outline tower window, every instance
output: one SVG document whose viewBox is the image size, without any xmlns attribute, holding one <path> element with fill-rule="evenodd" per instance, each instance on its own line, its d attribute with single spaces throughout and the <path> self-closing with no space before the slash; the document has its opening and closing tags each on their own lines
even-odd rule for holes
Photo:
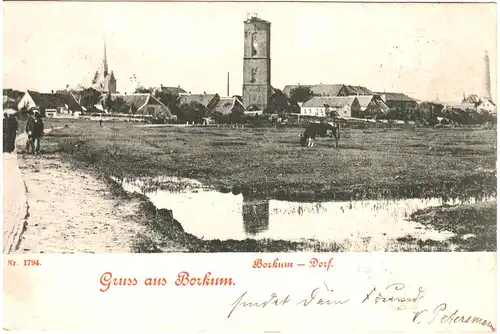
<svg viewBox="0 0 500 334">
<path fill-rule="evenodd" d="M 252 68 L 251 71 L 251 77 L 250 81 L 251 83 L 255 83 L 256 81 L 257 70 L 256 68 Z"/>
<path fill-rule="evenodd" d="M 252 35 L 251 42 L 252 52 L 252 56 L 256 56 L 257 54 L 258 43 L 256 37 L 257 37 L 257 33 L 255 31 Z"/>
</svg>

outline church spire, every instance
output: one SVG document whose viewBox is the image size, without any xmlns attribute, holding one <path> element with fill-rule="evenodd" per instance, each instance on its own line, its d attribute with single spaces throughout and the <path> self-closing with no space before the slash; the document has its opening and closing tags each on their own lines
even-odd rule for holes
<svg viewBox="0 0 500 334">
<path fill-rule="evenodd" d="M 103 67 L 103 74 L 105 78 L 108 74 L 108 68 L 107 59 L 106 46 L 106 42 L 104 39 L 104 50 Z"/>
</svg>

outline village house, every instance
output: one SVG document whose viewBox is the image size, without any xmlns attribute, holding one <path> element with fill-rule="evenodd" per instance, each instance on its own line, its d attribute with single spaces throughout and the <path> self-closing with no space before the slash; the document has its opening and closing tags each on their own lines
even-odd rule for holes
<svg viewBox="0 0 500 334">
<path fill-rule="evenodd" d="M 360 113 L 361 109 L 357 97 L 353 96 L 342 97 L 334 96 L 336 97 L 330 96 L 326 97 L 314 97 L 302 104 L 300 115 L 303 116 L 310 116 L 323 117 L 330 116 L 331 112 L 336 112 L 339 118 L 350 118 L 354 114 L 356 115 Z"/>
<path fill-rule="evenodd" d="M 175 118 L 169 108 L 162 103 L 156 98 L 150 94 L 146 93 L 135 93 L 133 94 L 110 94 L 111 100 L 113 104 L 118 103 L 117 101 L 121 101 L 124 105 L 124 107 L 120 108 L 120 113 L 136 114 L 143 115 L 148 115 L 154 118 L 159 118 L 168 119 Z M 108 98 L 105 96 L 104 100 Z"/>
<path fill-rule="evenodd" d="M 219 113 L 223 115 L 227 115 L 232 113 L 233 111 L 237 112 L 238 111 L 244 112 L 245 109 L 243 104 L 241 100 L 236 97 L 221 97 L 213 109 L 214 114 L 215 113 Z"/>
<path fill-rule="evenodd" d="M 356 97 L 360 105 L 361 115 L 356 115 L 358 116 L 353 115 L 353 117 L 362 117 L 380 115 L 387 113 L 389 111 L 389 107 L 387 106 L 379 95 L 361 95 Z"/>
<path fill-rule="evenodd" d="M 207 95 L 205 91 L 203 94 L 179 93 L 179 105 L 187 104 L 188 105 L 193 102 L 199 103 L 200 104 L 207 108 L 208 111 L 212 111 L 215 107 L 219 101 L 220 97 L 217 93 L 215 94 L 208 94 Z"/>
<path fill-rule="evenodd" d="M 55 93 L 41 93 L 28 90 L 21 99 L 18 104 L 18 110 L 24 109 L 30 110 L 34 108 L 38 109 L 44 116 L 50 117 L 59 114 L 66 114 L 77 115 L 83 110 L 75 99 L 70 93 L 64 91 Z"/>
<path fill-rule="evenodd" d="M 417 100 L 402 93 L 382 92 L 378 92 L 374 94 L 378 94 L 380 96 L 385 104 L 391 109 L 396 109 L 407 110 L 417 108 L 418 104 Z"/>
<path fill-rule="evenodd" d="M 485 111 L 491 113 L 496 113 L 497 109 L 496 104 L 490 99 L 486 99 L 482 101 L 477 105 L 477 110 L 480 111 Z"/>
</svg>

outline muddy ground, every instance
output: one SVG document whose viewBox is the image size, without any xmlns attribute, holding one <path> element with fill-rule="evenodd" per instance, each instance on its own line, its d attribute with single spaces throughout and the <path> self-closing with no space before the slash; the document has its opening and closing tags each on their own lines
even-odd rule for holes
<svg viewBox="0 0 500 334">
<path fill-rule="evenodd" d="M 29 214 L 25 230 L 22 236 L 18 252 L 49 253 L 89 253 L 130 252 L 137 235 L 144 229 L 143 225 L 138 224 L 142 216 L 139 209 L 140 201 L 132 198 L 126 201 L 121 200 L 112 194 L 107 183 L 59 159 L 58 155 L 38 156 L 21 154 L 19 159 L 20 167 L 27 189 L 28 209 Z"/>
</svg>

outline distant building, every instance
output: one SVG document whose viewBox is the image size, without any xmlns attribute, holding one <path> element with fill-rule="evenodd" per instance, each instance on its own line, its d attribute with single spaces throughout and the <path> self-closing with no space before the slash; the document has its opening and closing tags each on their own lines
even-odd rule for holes
<svg viewBox="0 0 500 334">
<path fill-rule="evenodd" d="M 446 102 L 439 102 L 443 105 L 443 109 L 446 110 L 459 110 L 461 111 L 476 110 L 476 105 L 473 103 L 464 103 Z"/>
<path fill-rule="evenodd" d="M 328 96 L 330 97 L 314 97 L 302 104 L 300 114 L 304 116 L 309 116 L 324 117 L 329 116 L 331 112 L 336 112 L 339 118 L 350 118 L 354 114 L 359 114 L 362 109 L 356 96 L 348 96 L 334 97 Z"/>
<path fill-rule="evenodd" d="M 375 95 L 372 91 L 365 87 L 361 86 L 356 86 L 341 84 L 317 84 L 313 85 L 288 85 L 284 87 L 283 92 L 289 99 L 292 90 L 299 87 L 308 87 L 312 92 L 314 96 L 347 96 L 370 95 Z"/>
<path fill-rule="evenodd" d="M 271 23 L 254 16 L 244 21 L 244 48 L 243 71 L 243 86 L 242 93 L 244 106 L 248 109 L 251 105 L 260 110 L 265 110 L 268 105 L 271 92 L 271 60 L 270 56 L 271 30 Z"/>
<path fill-rule="evenodd" d="M 92 81 L 92 85 L 91 87 L 102 93 L 113 94 L 117 92 L 117 81 L 114 75 L 113 71 L 109 72 L 108 67 L 106 50 L 106 46 L 104 43 L 104 55 L 102 67 L 98 70 L 96 72 Z"/>
<path fill-rule="evenodd" d="M 55 93 L 41 93 L 28 90 L 21 99 L 18 104 L 18 109 L 26 108 L 28 110 L 35 108 L 39 110 L 43 114 L 51 113 L 68 114 L 73 114 L 76 112 L 81 112 L 82 108 L 72 95 L 69 93 L 64 91 Z"/>
<path fill-rule="evenodd" d="M 159 92 L 167 93 L 177 97 L 181 94 L 186 94 L 187 92 L 179 86 L 175 87 L 169 87 L 161 85 L 162 86 L 153 88 L 153 90 L 152 94 L 154 95 Z"/>
<path fill-rule="evenodd" d="M 414 108 L 418 106 L 417 100 L 402 93 L 384 92 L 379 92 L 375 94 L 377 94 L 381 97 L 385 104 L 391 109 L 396 109 L 398 108 L 404 110 L 408 110 Z"/>
<path fill-rule="evenodd" d="M 117 100 L 121 99 L 124 103 L 124 107 L 118 112 L 123 113 L 127 113 L 134 114 L 147 115 L 151 116 L 155 118 L 174 118 L 169 108 L 162 103 L 156 98 L 150 94 L 146 93 L 136 93 L 134 94 L 112 94 L 108 95 L 111 99 L 112 103 L 117 103 Z M 106 95 L 104 98 L 105 99 L 109 98 Z"/>
<path fill-rule="evenodd" d="M 185 104 L 189 104 L 193 102 L 199 103 L 200 104 L 204 106 L 209 110 L 212 110 L 217 104 L 220 98 L 220 97 L 217 93 L 215 94 L 206 94 L 205 92 L 202 94 L 180 93 L 179 98 L 179 105 Z"/>
<path fill-rule="evenodd" d="M 221 97 L 218 101 L 213 110 L 213 112 L 218 113 L 225 115 L 230 114 L 234 111 L 239 111 L 243 112 L 245 109 L 241 100 L 236 97 Z"/>
</svg>

